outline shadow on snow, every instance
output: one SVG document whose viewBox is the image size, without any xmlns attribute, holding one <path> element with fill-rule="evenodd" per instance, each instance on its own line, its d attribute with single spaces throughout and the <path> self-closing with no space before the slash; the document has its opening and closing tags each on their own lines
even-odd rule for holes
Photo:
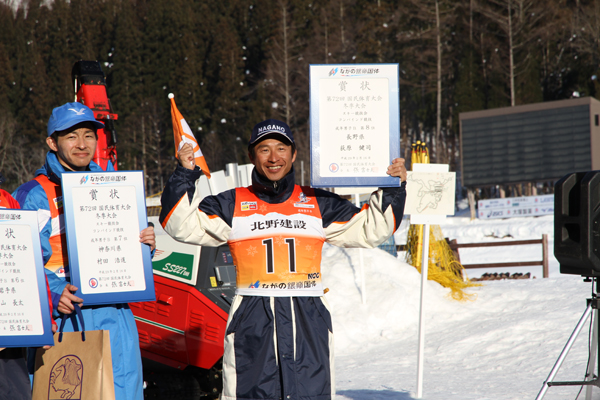
<svg viewBox="0 0 600 400">
<path fill-rule="evenodd" d="M 413 400 L 413 397 L 407 392 L 400 392 L 389 390 L 384 390 L 380 391 L 374 390 L 343 390 L 341 391 L 336 391 L 336 395 L 340 395 L 352 400 Z"/>
</svg>

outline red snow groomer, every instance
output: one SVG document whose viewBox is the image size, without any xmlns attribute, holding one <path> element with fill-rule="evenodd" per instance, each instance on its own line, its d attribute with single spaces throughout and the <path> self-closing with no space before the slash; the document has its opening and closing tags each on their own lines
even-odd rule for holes
<svg viewBox="0 0 600 400">
<path fill-rule="evenodd" d="M 157 217 L 149 217 L 149 222 L 155 226 L 157 247 L 153 262 L 156 302 L 129 303 L 136 320 L 143 363 L 145 384 L 144 397 L 164 400 L 173 399 L 180 400 L 217 399 L 222 389 L 222 363 L 224 337 L 229 309 L 235 293 L 235 268 L 227 245 L 216 248 L 195 246 L 176 242 L 162 230 Z M 105 76 L 99 63 L 95 61 L 80 61 L 74 64 L 72 75 L 77 100 L 94 110 L 96 119 L 104 123 L 106 128 L 98 131 L 98 146 L 94 160 L 105 169 L 108 159 L 116 166 L 116 134 L 113 123 L 117 118 L 112 109 L 106 90 Z M 160 205 L 153 207 L 148 203 L 148 215 L 157 215 L 156 210 Z"/>
<path fill-rule="evenodd" d="M 113 121 L 118 119 L 118 115 L 114 113 L 107 94 L 105 76 L 98 61 L 80 61 L 75 63 L 72 69 L 72 80 L 75 91 L 75 101 L 80 102 L 92 109 L 96 120 L 104 123 L 105 127 L 98 130 L 98 142 L 95 155 L 93 160 L 105 170 L 109 160 L 117 170 L 117 156 L 116 147 L 117 139 Z"/>
</svg>

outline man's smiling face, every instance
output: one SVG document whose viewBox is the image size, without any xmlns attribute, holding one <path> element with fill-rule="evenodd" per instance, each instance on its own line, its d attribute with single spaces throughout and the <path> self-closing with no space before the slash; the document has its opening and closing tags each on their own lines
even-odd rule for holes
<svg viewBox="0 0 600 400">
<path fill-rule="evenodd" d="M 270 138 L 259 142 L 249 154 L 251 161 L 256 168 L 258 173 L 264 176 L 271 181 L 275 182 L 281 180 L 284 176 L 288 174 L 291 169 L 296 157 L 296 151 L 292 146 L 279 140 Z"/>
<path fill-rule="evenodd" d="M 61 164 L 69 170 L 78 171 L 86 170 L 95 153 L 97 142 L 96 128 L 91 122 L 82 122 L 64 131 L 56 132 L 56 134 L 47 138 L 47 143 L 51 150 L 56 151 L 58 159 Z"/>
</svg>

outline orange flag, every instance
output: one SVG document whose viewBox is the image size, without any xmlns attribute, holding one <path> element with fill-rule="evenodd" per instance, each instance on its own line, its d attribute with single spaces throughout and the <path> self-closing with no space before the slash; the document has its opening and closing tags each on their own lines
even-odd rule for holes
<svg viewBox="0 0 600 400">
<path fill-rule="evenodd" d="M 177 108 L 174 98 L 174 96 L 171 92 L 168 96 L 171 102 L 171 112 L 176 152 L 176 156 L 185 143 L 189 143 L 193 148 L 195 160 L 195 165 L 199 166 L 205 175 L 210 179 L 210 172 L 204 157 L 192 131 L 187 123 Z"/>
</svg>

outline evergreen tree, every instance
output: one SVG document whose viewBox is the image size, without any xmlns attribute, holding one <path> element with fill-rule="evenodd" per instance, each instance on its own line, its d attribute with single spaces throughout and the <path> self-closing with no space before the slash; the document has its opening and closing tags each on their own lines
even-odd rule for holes
<svg viewBox="0 0 600 400">
<path fill-rule="evenodd" d="M 357 51 L 356 62 L 363 63 L 380 63 L 391 62 L 394 58 L 388 51 L 393 49 L 392 40 L 394 32 L 391 28 L 393 24 L 394 12 L 391 2 L 385 0 L 371 1 L 363 0 L 357 2 L 356 6 L 357 20 L 355 21 L 358 25 L 357 36 L 361 39 L 357 44 Z"/>
<path fill-rule="evenodd" d="M 494 51 L 497 55 L 496 60 L 505 76 L 511 106 L 522 104 L 522 100 L 517 97 L 517 91 L 518 81 L 529 68 L 529 64 L 531 60 L 529 56 L 532 52 L 532 48 L 543 33 L 543 22 L 550 12 L 550 8 L 545 5 L 534 0 L 488 0 L 486 5 L 479 7 L 479 11 L 491 22 L 487 26 L 489 30 L 498 41 L 494 43 Z"/>
<path fill-rule="evenodd" d="M 244 65 L 244 83 L 240 105 L 243 115 L 236 119 L 236 125 L 239 133 L 236 137 L 238 160 L 241 157 L 243 163 L 248 163 L 248 159 L 245 155 L 252 128 L 257 123 L 268 118 L 276 116 L 272 107 L 273 100 L 271 94 L 265 87 L 266 72 L 269 47 L 273 30 L 272 17 L 274 10 L 273 0 L 266 0 L 258 3 L 252 0 L 239 0 L 236 7 L 231 12 L 232 20 L 242 45 L 241 54 Z"/>
<path fill-rule="evenodd" d="M 144 97 L 144 82 L 143 78 L 146 67 L 142 59 L 143 39 L 142 22 L 138 16 L 139 8 L 135 7 L 135 1 L 123 0 L 115 19 L 115 41 L 110 53 L 109 68 L 104 71 L 107 76 L 108 92 L 115 110 L 119 115 L 121 121 L 126 120 L 135 113 L 140 106 Z"/>
<path fill-rule="evenodd" d="M 238 124 L 244 120 L 244 115 L 241 101 L 246 83 L 243 72 L 244 62 L 242 54 L 242 45 L 235 29 L 227 18 L 221 17 L 215 29 L 220 33 L 215 39 L 213 46 L 213 51 L 210 58 L 211 74 L 214 80 L 213 88 L 214 105 L 210 127 L 210 131 L 212 135 L 216 134 L 217 143 L 214 136 L 209 136 L 207 158 L 212 161 L 214 165 L 223 165 L 230 162 L 242 162 L 246 159 L 245 150 L 241 145 L 244 132 L 239 131 Z"/>
<path fill-rule="evenodd" d="M 42 140 L 51 108 L 74 98 L 70 71 L 76 60 L 99 60 L 107 75 L 108 93 L 119 119 L 116 124 L 119 135 L 118 152 L 121 169 L 146 169 L 148 193 L 157 191 L 169 173 L 174 154 L 168 94 L 174 92 L 178 106 L 196 135 L 212 169 L 221 169 L 226 162 L 247 163 L 246 148 L 252 125 L 271 116 L 286 121 L 294 132 L 300 157 L 308 170 L 309 138 L 309 65 L 325 63 L 358 63 L 397 62 L 400 66 L 401 128 L 404 149 L 409 140 L 438 138 L 433 142 L 454 156 L 459 112 L 534 102 L 597 94 L 600 89 L 600 27 L 600 0 L 569 2 L 550 0 L 544 3 L 531 0 L 432 0 L 395 2 L 390 0 L 198 0 L 28 0 L 12 11 L 12 1 L 0 2 L 0 136 L 16 136 L 7 141 L 0 138 L 0 166 L 13 182 L 28 177 L 39 166 L 46 147 Z"/>
<path fill-rule="evenodd" d="M 135 169 L 140 167 L 137 165 L 139 125 L 145 96 L 144 81 L 144 75 L 147 67 L 143 61 L 143 35 L 142 26 L 143 10 L 142 3 L 128 0 L 122 0 L 114 21 L 115 31 L 115 41 L 108 61 L 110 68 L 104 70 L 107 75 L 107 91 L 113 107 L 119 118 L 116 124 L 118 143 L 118 151 L 119 169 Z"/>
<path fill-rule="evenodd" d="M 464 112 L 480 110 L 485 109 L 485 86 L 486 84 L 481 72 L 481 55 L 479 54 L 475 34 L 474 7 L 473 0 L 463 2 L 456 11 L 461 16 L 456 27 L 455 35 L 457 39 L 455 48 L 460 56 L 454 73 L 455 79 L 454 85 L 450 93 L 453 93 L 454 114 L 452 118 L 453 122 L 452 131 L 458 133 L 459 113 Z"/>
<path fill-rule="evenodd" d="M 481 110 L 485 108 L 485 103 L 484 82 L 481 76 L 478 72 L 479 69 L 474 56 L 474 51 L 470 51 L 458 65 L 458 77 L 454 94 L 456 104 L 455 113 Z M 455 119 L 458 124 L 458 118 L 455 118 Z"/>
<path fill-rule="evenodd" d="M 0 109 L 10 112 L 14 111 L 13 105 L 16 90 L 15 85 L 15 80 L 13 70 L 13 65 L 16 61 L 16 52 L 14 48 L 15 40 L 15 31 L 12 10 L 8 4 L 0 3 Z"/>
<path fill-rule="evenodd" d="M 98 48 L 95 47 L 96 42 L 96 37 L 101 35 L 95 15 L 98 11 L 96 2 L 87 0 L 69 0 L 69 16 L 67 29 L 68 31 L 68 44 L 70 55 L 75 59 L 73 62 L 80 60 L 98 60 Z"/>
<path fill-rule="evenodd" d="M 210 39 L 206 28 L 212 21 L 207 13 L 206 3 L 201 3 L 200 8 L 196 5 L 182 9 L 179 17 L 181 34 L 177 44 L 178 73 L 172 79 L 170 86 L 176 95 L 178 107 L 184 114 L 189 125 L 197 135 L 203 133 L 208 127 L 209 112 L 208 108 L 206 79 L 204 71 L 204 66 Z"/>
<path fill-rule="evenodd" d="M 304 1 L 277 0 L 274 5 L 271 24 L 273 32 L 268 45 L 268 61 L 266 65 L 266 77 L 264 90 L 268 93 L 272 106 L 272 115 L 288 124 L 293 131 L 298 152 L 297 161 L 303 161 L 308 165 L 310 149 L 309 138 L 309 89 L 308 74 L 309 64 L 314 61 L 311 57 L 315 54 L 310 47 L 311 43 L 308 39 L 314 30 L 312 4 Z"/>
<path fill-rule="evenodd" d="M 78 59 L 74 59 L 74 56 L 70 50 L 70 42 L 72 38 L 69 32 L 70 20 L 69 3 L 65 0 L 55 0 L 52 4 L 52 9 L 44 18 L 43 22 L 44 28 L 44 34 L 40 39 L 40 43 L 42 47 L 42 54 L 46 67 L 47 75 L 51 78 L 52 102 L 55 107 L 68 101 L 73 101 L 74 97 L 74 88 L 71 79 L 71 72 L 73 65 Z"/>
<path fill-rule="evenodd" d="M 44 62 L 37 37 L 43 36 L 41 31 L 43 27 L 39 22 L 42 6 L 40 0 L 28 2 L 27 16 L 25 19 L 25 13 L 20 14 L 24 18 L 17 21 L 22 30 L 16 41 L 18 57 L 16 72 L 16 84 L 18 92 L 16 114 L 19 125 L 20 133 L 26 137 L 34 146 L 38 146 L 40 137 L 46 130 L 47 122 L 53 105 L 52 102 L 50 80 L 47 76 Z"/>
</svg>

